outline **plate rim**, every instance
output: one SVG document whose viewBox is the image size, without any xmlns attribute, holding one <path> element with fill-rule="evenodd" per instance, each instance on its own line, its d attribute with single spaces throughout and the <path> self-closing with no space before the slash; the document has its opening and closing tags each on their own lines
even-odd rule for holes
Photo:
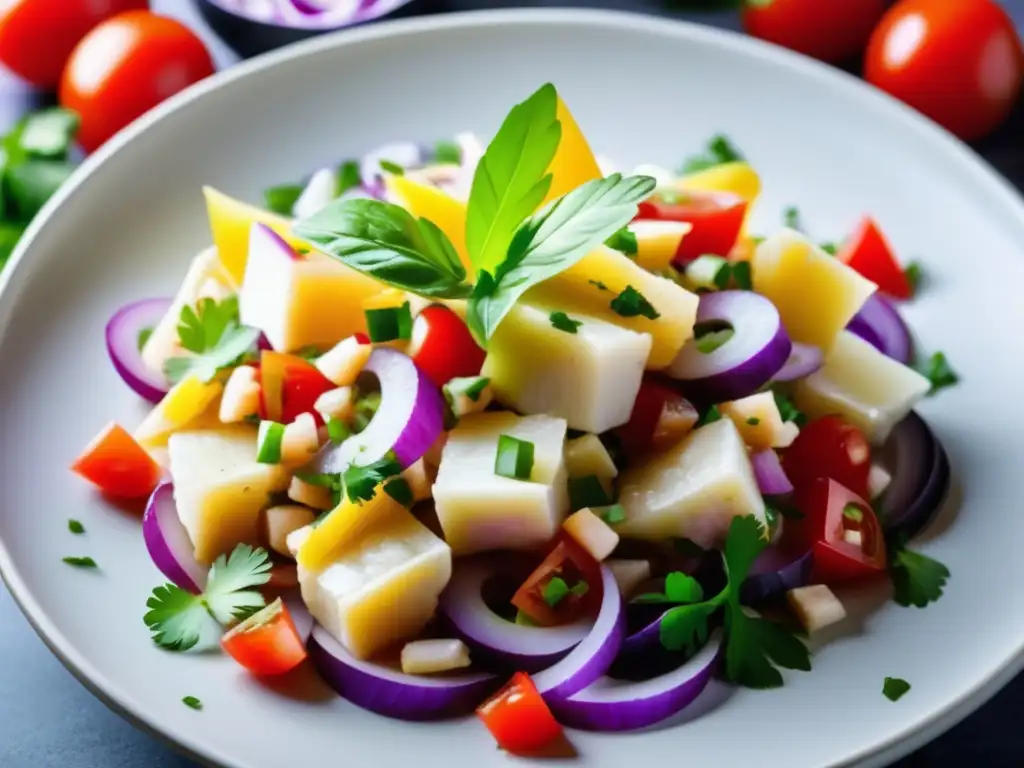
<svg viewBox="0 0 1024 768">
<path fill-rule="evenodd" d="M 541 26 L 567 24 L 596 28 L 615 28 L 712 45 L 785 67 L 796 75 L 823 81 L 871 110 L 886 112 L 965 170 L 1024 227 L 1024 196 L 969 146 L 905 104 L 872 87 L 855 76 L 805 56 L 733 31 L 670 17 L 628 11 L 567 8 L 512 8 L 465 11 L 391 20 L 326 33 L 244 60 L 171 97 L 115 135 L 98 151 L 86 159 L 36 216 L 19 242 L 0 278 L 0 345 L 6 336 L 9 318 L 20 297 L 20 290 L 32 271 L 25 257 L 42 229 L 48 225 L 68 199 L 112 156 L 171 113 L 240 79 L 254 76 L 287 62 L 318 55 L 323 51 L 367 41 L 510 23 Z M 201 764 L 218 768 L 249 768 L 210 745 L 197 743 L 187 732 L 175 733 L 160 724 L 158 715 L 145 713 L 120 685 L 100 674 L 53 623 L 30 591 L 0 537 L 0 575 L 14 601 L 37 635 L 75 678 L 110 709 L 142 731 Z M 1024 668 L 1024 635 L 1020 636 L 1013 654 L 995 666 L 992 673 L 976 681 L 943 709 L 908 726 L 887 739 L 849 755 L 833 766 L 886 764 L 935 739 L 976 710 Z"/>
</svg>

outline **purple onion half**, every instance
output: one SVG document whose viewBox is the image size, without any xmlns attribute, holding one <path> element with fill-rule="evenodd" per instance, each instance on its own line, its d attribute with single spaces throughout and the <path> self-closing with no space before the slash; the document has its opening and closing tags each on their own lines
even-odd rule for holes
<svg viewBox="0 0 1024 768">
<path fill-rule="evenodd" d="M 790 355 L 783 367 L 773 376 L 773 381 L 787 382 L 806 377 L 821 368 L 824 362 L 824 354 L 818 347 L 793 341 Z"/>
<path fill-rule="evenodd" d="M 751 463 L 759 489 L 764 496 L 782 496 L 793 492 L 794 488 L 791 482 L 785 473 L 778 455 L 775 450 L 770 448 L 751 454 L 750 459 Z"/>
<path fill-rule="evenodd" d="M 781 595 L 793 589 L 808 585 L 813 567 L 813 555 L 810 551 L 794 556 L 771 544 L 764 549 L 755 561 L 742 586 L 740 596 L 743 603 L 749 605 L 755 605 Z"/>
<path fill-rule="evenodd" d="M 775 376 L 791 356 L 792 344 L 776 308 L 768 299 L 750 291 L 723 291 L 701 295 L 694 328 L 719 326 L 733 329 L 731 337 L 712 351 L 701 352 L 697 337 L 688 340 L 667 370 L 669 375 L 680 381 L 685 394 L 692 399 L 708 403 L 739 399 L 755 392 Z"/>
<path fill-rule="evenodd" d="M 153 563 L 175 585 L 194 594 L 200 594 L 206 586 L 208 570 L 194 559 L 194 547 L 186 530 L 179 517 L 174 497 L 174 485 L 165 481 L 156 487 L 148 501 L 142 523 L 144 541 Z"/>
<path fill-rule="evenodd" d="M 886 529 L 900 531 L 911 537 L 925 527 L 941 506 L 948 492 L 951 482 L 949 461 L 945 450 L 926 422 L 916 412 L 912 412 L 897 425 L 881 450 L 881 463 L 892 473 L 892 480 L 882 496 L 879 511 L 880 520 Z"/>
<path fill-rule="evenodd" d="M 890 301 L 876 293 L 870 296 L 848 325 L 847 329 L 867 342 L 886 355 L 904 364 L 909 364 L 913 356 L 913 346 L 912 337 L 908 327 L 896 308 Z"/>
<path fill-rule="evenodd" d="M 171 307 L 172 300 L 164 298 L 154 298 L 133 302 L 119 309 L 108 322 L 105 331 L 106 347 L 112 363 L 120 376 L 129 387 L 146 400 L 155 403 L 160 401 L 169 389 L 169 385 L 162 373 L 150 370 L 143 361 L 139 342 L 141 333 L 147 330 L 152 331 Z"/>
</svg>

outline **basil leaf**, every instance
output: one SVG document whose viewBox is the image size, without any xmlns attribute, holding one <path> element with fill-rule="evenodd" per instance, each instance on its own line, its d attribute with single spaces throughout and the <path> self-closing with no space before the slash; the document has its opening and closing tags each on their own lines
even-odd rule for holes
<svg viewBox="0 0 1024 768">
<path fill-rule="evenodd" d="M 481 271 L 468 310 L 470 326 L 479 340 L 489 339 L 501 321 L 522 294 L 531 287 L 569 268 L 634 218 L 637 212 L 637 204 L 651 194 L 657 184 L 653 178 L 645 176 L 622 177 L 619 173 L 603 178 L 590 181 L 546 206 L 518 229 L 509 247 L 506 259 L 500 264 L 494 277 Z"/>
<path fill-rule="evenodd" d="M 471 293 L 471 287 L 465 283 L 466 272 L 453 245 L 438 227 L 426 219 L 416 219 L 400 206 L 369 199 L 335 200 L 312 216 L 297 222 L 294 228 L 295 235 L 313 243 L 348 266 L 391 286 L 429 297 L 448 298 L 465 298 Z"/>
<path fill-rule="evenodd" d="M 526 100 L 512 109 L 487 148 L 476 169 L 467 206 L 466 241 L 471 260 L 478 271 L 494 272 L 505 257 L 517 228 L 542 202 L 550 189 L 551 177 L 546 171 L 555 155 L 561 138 L 561 126 L 556 117 L 557 95 L 554 85 L 546 84 Z"/>
</svg>

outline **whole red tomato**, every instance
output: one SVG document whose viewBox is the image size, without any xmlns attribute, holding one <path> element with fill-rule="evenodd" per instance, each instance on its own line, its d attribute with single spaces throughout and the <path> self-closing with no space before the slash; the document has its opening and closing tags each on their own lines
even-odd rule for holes
<svg viewBox="0 0 1024 768">
<path fill-rule="evenodd" d="M 60 104 L 80 114 L 79 143 L 88 151 L 93 151 L 118 131 L 162 101 L 214 72 L 214 65 L 204 44 L 190 29 L 177 21 L 144 11 L 130 11 L 104 21 L 85 36 L 72 53 L 61 79 L 59 92 Z"/>
<path fill-rule="evenodd" d="M 853 57 L 864 49 L 874 27 L 885 11 L 887 0 L 747 0 L 744 6 L 743 17 L 744 27 L 749 34 L 824 61 L 837 62 Z"/>
<path fill-rule="evenodd" d="M 999 5 L 991 0 L 901 0 L 887 12 L 871 37 L 865 60 L 864 76 L 868 81 L 920 111 L 963 139 L 976 139 L 990 132 L 1004 120 L 1015 103 L 1021 87 L 1023 67 L 1021 43 L 1011 20 Z"/>
<path fill-rule="evenodd" d="M 0 61 L 13 72 L 39 88 L 53 88 L 58 84 L 66 62 L 76 45 L 91 29 L 104 20 L 124 11 L 144 9 L 148 8 L 148 0 L 9 0 L 0 3 Z"/>
</svg>

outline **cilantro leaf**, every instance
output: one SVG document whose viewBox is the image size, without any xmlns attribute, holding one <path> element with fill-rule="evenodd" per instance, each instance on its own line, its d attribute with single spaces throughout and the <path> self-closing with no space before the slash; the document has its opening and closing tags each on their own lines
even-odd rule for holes
<svg viewBox="0 0 1024 768">
<path fill-rule="evenodd" d="M 219 303 L 209 297 L 198 301 L 196 309 L 188 305 L 182 307 L 179 323 L 177 328 L 180 344 L 187 350 L 198 354 L 202 354 L 216 347 L 223 335 L 233 323 L 237 324 L 239 316 L 239 307 L 237 297 L 230 297 Z"/>
<path fill-rule="evenodd" d="M 92 557 L 84 556 L 70 556 L 62 558 L 62 562 L 69 565 L 80 568 L 97 569 L 98 565 Z"/>
<path fill-rule="evenodd" d="M 707 641 L 709 633 L 709 619 L 718 609 L 718 603 L 714 601 L 679 606 L 671 609 L 662 616 L 659 628 L 659 634 L 662 645 L 669 650 L 684 650 L 691 652 Z"/>
<path fill-rule="evenodd" d="M 659 318 L 660 314 L 643 295 L 631 285 L 628 286 L 610 302 L 611 309 L 619 315 L 627 318 L 641 316 L 653 320 Z"/>
<path fill-rule="evenodd" d="M 628 256 L 635 256 L 638 252 L 638 243 L 636 234 L 629 230 L 628 227 L 622 227 L 611 235 L 605 242 L 606 246 L 612 249 L 617 250 Z"/>
<path fill-rule="evenodd" d="M 649 593 L 640 595 L 634 598 L 634 602 L 647 603 L 667 603 L 686 604 L 702 602 L 704 599 L 703 590 L 699 582 L 691 576 L 681 572 L 671 572 L 666 576 L 664 593 Z"/>
<path fill-rule="evenodd" d="M 784 422 L 793 422 L 802 427 L 807 423 L 808 419 L 806 415 L 796 407 L 794 403 L 790 397 L 777 389 L 773 389 L 772 392 L 781 417 Z"/>
<path fill-rule="evenodd" d="M 85 528 L 81 522 L 75 519 L 68 519 L 68 528 L 70 532 L 77 535 L 85 533 Z"/>
<path fill-rule="evenodd" d="M 886 677 L 883 683 L 883 695 L 891 701 L 896 702 L 911 689 L 911 685 L 906 681 L 900 678 Z"/>
<path fill-rule="evenodd" d="M 194 696 L 189 695 L 182 698 L 182 703 L 194 710 L 202 710 L 203 706 L 201 700 Z"/>
<path fill-rule="evenodd" d="M 680 173 L 684 175 L 691 174 L 723 164 L 743 160 L 744 158 L 726 136 L 722 134 L 716 134 L 710 139 L 704 152 L 690 157 L 686 159 L 680 169 Z"/>
<path fill-rule="evenodd" d="M 572 334 L 576 334 L 578 329 L 584 323 L 581 321 L 573 320 L 564 312 L 559 312 L 550 313 L 550 321 L 552 326 L 557 329 Z"/>
<path fill-rule="evenodd" d="M 259 329 L 242 326 L 234 326 L 225 335 L 217 347 L 202 355 L 194 357 L 177 357 L 168 359 L 165 364 L 164 372 L 171 383 L 177 383 L 190 374 L 195 374 L 200 381 L 207 382 L 213 379 L 220 370 L 233 366 L 254 349 L 260 335 Z"/>
<path fill-rule="evenodd" d="M 894 601 L 905 607 L 913 606 L 923 608 L 939 599 L 950 575 L 949 569 L 943 564 L 922 554 L 907 549 L 904 541 L 896 541 L 889 544 L 890 560 L 889 571 L 894 590 Z"/>
<path fill-rule="evenodd" d="M 485 270 L 494 274 L 506 256 L 517 229 L 524 220 L 534 212 L 548 194 L 553 178 L 546 172 L 556 154 L 561 138 L 561 125 L 556 116 L 558 96 L 554 86 L 548 83 L 511 110 L 481 158 L 475 172 L 468 201 L 466 221 L 466 244 L 472 262 L 478 271 Z"/>
<path fill-rule="evenodd" d="M 911 262 L 905 267 L 904 272 L 906 278 L 911 288 L 912 295 L 917 293 L 919 287 L 924 276 L 923 271 L 923 265 L 917 260 Z"/>
<path fill-rule="evenodd" d="M 460 147 L 456 142 L 445 140 L 440 140 L 435 143 L 434 150 L 434 162 L 444 164 L 460 164 L 462 160 L 462 153 Z"/>
<path fill-rule="evenodd" d="M 533 286 L 571 267 L 636 215 L 638 203 L 647 197 L 654 188 L 654 179 L 645 176 L 625 177 L 614 174 L 605 178 L 590 181 L 552 202 L 525 222 L 516 232 L 505 259 L 493 275 L 485 270 L 481 271 L 467 310 L 467 321 L 479 341 L 486 341 L 523 293 Z"/>
<path fill-rule="evenodd" d="M 445 234 L 432 222 L 423 218 L 417 219 L 400 206 L 371 199 L 337 199 L 313 215 L 297 222 L 294 227 L 294 234 L 317 245 L 320 249 L 348 266 L 390 286 L 433 298 L 466 298 L 472 289 L 466 282 L 466 272 L 456 250 Z"/>
<path fill-rule="evenodd" d="M 727 678 L 743 686 L 758 689 L 780 687 L 783 683 L 782 675 L 775 666 L 806 671 L 811 669 L 809 650 L 801 640 L 780 625 L 762 618 L 747 615 L 743 608 L 737 604 L 726 613 L 726 629 L 728 637 L 725 654 Z"/>
<path fill-rule="evenodd" d="M 710 405 L 705 412 L 700 415 L 696 424 L 695 425 L 695 429 L 720 420 L 723 418 L 720 411 L 716 405 Z"/>
<path fill-rule="evenodd" d="M 342 163 L 337 172 L 337 193 L 339 196 L 349 190 L 360 186 L 362 182 L 361 177 L 359 163 L 355 160 L 349 160 Z"/>
<path fill-rule="evenodd" d="M 400 474 L 401 466 L 391 455 L 383 458 L 365 466 L 352 466 L 343 473 L 342 480 L 346 495 L 351 502 L 356 503 L 370 500 L 375 496 L 377 487 L 390 477 Z"/>
<path fill-rule="evenodd" d="M 787 206 L 783 212 L 783 218 L 784 226 L 797 231 L 803 231 L 802 222 L 799 209 L 795 206 Z"/>
<path fill-rule="evenodd" d="M 221 632 L 219 627 L 204 605 L 202 596 L 192 594 L 173 584 L 169 583 L 154 589 L 146 604 L 150 610 L 144 615 L 144 622 L 151 631 L 153 640 L 156 644 L 170 651 L 182 652 L 192 649 L 201 643 L 205 646 L 214 643 Z"/>
<path fill-rule="evenodd" d="M 291 217 L 295 204 L 301 196 L 304 190 L 301 185 L 287 184 L 267 188 L 264 192 L 265 207 L 269 210 L 280 215 Z"/>
<path fill-rule="evenodd" d="M 924 362 L 918 366 L 918 371 L 932 382 L 928 395 L 933 396 L 941 390 L 959 383 L 959 377 L 950 365 L 943 352 L 935 352 Z"/>
<path fill-rule="evenodd" d="M 177 330 L 181 346 L 195 356 L 172 357 L 165 362 L 164 373 L 173 384 L 194 373 L 203 383 L 212 380 L 220 370 L 234 365 L 254 350 L 260 334 L 260 330 L 239 325 L 238 297 L 231 296 L 220 302 L 207 298 L 200 301 L 195 309 L 187 304 L 182 309 Z"/>
</svg>

